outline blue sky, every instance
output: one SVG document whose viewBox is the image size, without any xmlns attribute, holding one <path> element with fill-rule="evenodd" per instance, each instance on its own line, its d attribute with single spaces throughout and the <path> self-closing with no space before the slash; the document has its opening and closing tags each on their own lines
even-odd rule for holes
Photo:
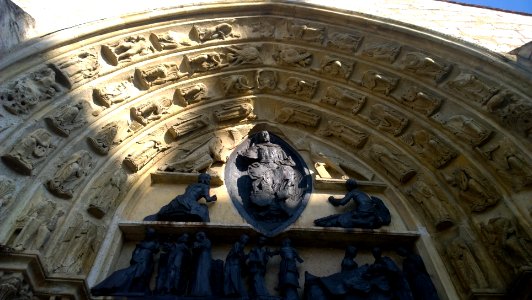
<svg viewBox="0 0 532 300">
<path fill-rule="evenodd" d="M 532 14 L 532 0 L 454 0 L 452 1 L 463 3 L 478 5 L 514 11 L 524 12 Z"/>
</svg>

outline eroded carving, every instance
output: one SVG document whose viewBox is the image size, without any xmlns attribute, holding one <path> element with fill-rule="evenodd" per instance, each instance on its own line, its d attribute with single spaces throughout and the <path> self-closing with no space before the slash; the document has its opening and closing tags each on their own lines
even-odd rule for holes
<svg viewBox="0 0 532 300">
<path fill-rule="evenodd" d="M 333 86 L 327 88 L 325 96 L 321 100 L 321 102 L 334 106 L 343 111 L 349 111 L 353 114 L 357 114 L 361 110 L 365 103 L 367 98 L 365 96 L 349 90 Z"/>
<path fill-rule="evenodd" d="M 362 55 L 375 60 L 382 61 L 389 63 L 393 63 L 401 50 L 401 46 L 395 43 L 391 42 L 384 42 L 382 43 L 376 43 L 370 44 L 362 50 Z"/>
<path fill-rule="evenodd" d="M 166 31 L 168 32 L 157 34 L 153 34 L 155 33 L 150 34 L 149 39 L 150 41 L 153 45 L 156 50 L 160 51 L 177 49 L 179 46 L 179 38 L 180 38 L 178 33 L 173 31 Z"/>
<path fill-rule="evenodd" d="M 413 110 L 421 113 L 427 116 L 430 116 L 436 112 L 440 107 L 443 101 L 438 97 L 420 90 L 417 86 L 411 86 L 401 97 L 399 100 L 401 104 L 408 107 Z"/>
<path fill-rule="evenodd" d="M 427 161 L 430 162 L 433 167 L 440 168 L 444 167 L 458 155 L 456 151 L 449 145 L 433 135 L 424 130 L 418 130 L 411 134 L 408 134 L 403 137 L 404 142 L 413 147 L 414 151 L 417 153 Z"/>
<path fill-rule="evenodd" d="M 188 134 L 205 127 L 209 125 L 205 119 L 204 121 L 204 116 L 200 114 L 188 114 L 179 118 L 177 122 L 171 126 L 168 130 L 174 139 L 177 139 Z"/>
<path fill-rule="evenodd" d="M 228 63 L 234 66 L 252 64 L 262 64 L 262 59 L 260 55 L 260 51 L 258 46 L 233 46 L 226 48 L 227 52 L 226 57 Z"/>
<path fill-rule="evenodd" d="M 449 203 L 445 200 L 438 196 L 443 194 L 437 190 L 437 186 L 433 183 L 419 176 L 417 180 L 406 192 L 419 206 L 437 230 L 443 230 L 452 226 L 455 224 L 455 219 L 452 213 Z"/>
<path fill-rule="evenodd" d="M 92 157 L 88 151 L 82 150 L 75 153 L 71 156 L 63 163 L 59 165 L 54 177 L 46 182 L 46 186 L 51 193 L 61 198 L 69 199 L 73 197 L 74 191 L 92 169 Z"/>
<path fill-rule="evenodd" d="M 123 191 L 123 186 L 127 179 L 126 173 L 120 168 L 116 169 L 106 180 L 94 188 L 94 194 L 90 197 L 89 204 L 87 208 L 87 212 L 96 218 L 100 219 L 104 217 L 108 212 L 114 210 L 117 204 L 116 202 Z"/>
<path fill-rule="evenodd" d="M 489 207 L 497 204 L 500 199 L 500 195 L 493 189 L 493 184 L 489 183 L 485 177 L 474 174 L 472 171 L 461 168 L 457 168 L 453 172 L 451 177 L 447 178 L 447 181 L 459 190 L 459 199 L 463 201 L 473 212 L 480 212 L 484 211 Z"/>
<path fill-rule="evenodd" d="M 188 106 L 190 104 L 196 103 L 202 100 L 208 99 L 208 89 L 206 85 L 202 83 L 197 83 L 192 85 L 181 88 L 176 89 L 174 94 L 174 98 L 176 99 L 178 104 L 184 107 Z"/>
<path fill-rule="evenodd" d="M 370 70 L 365 72 L 362 78 L 361 85 L 371 90 L 385 95 L 389 95 L 396 87 L 399 80 L 398 78 L 386 75 L 379 72 Z"/>
<path fill-rule="evenodd" d="M 28 114 L 33 107 L 41 101 L 50 100 L 61 92 L 61 86 L 55 81 L 56 73 L 50 68 L 47 67 L 40 70 L 33 72 L 14 82 L 8 85 L 0 91 L 0 100 L 7 111 L 15 115 Z"/>
<path fill-rule="evenodd" d="M 39 299 L 34 296 L 32 288 L 30 284 L 26 282 L 22 273 L 4 272 L 0 272 L 0 299 L 5 300 L 34 300 Z"/>
<path fill-rule="evenodd" d="M 227 150 L 229 150 L 227 143 L 225 143 L 218 137 L 211 137 L 205 141 L 201 141 L 199 145 L 194 143 L 192 146 L 183 145 L 181 150 L 186 153 L 184 155 L 175 157 L 169 162 L 158 168 L 159 171 L 168 172 L 193 173 L 206 173 L 214 163 L 218 162 L 225 163 L 227 158 Z"/>
<path fill-rule="evenodd" d="M 306 80 L 301 78 L 295 77 L 289 77 L 286 82 L 286 87 L 284 90 L 285 93 L 292 94 L 307 99 L 311 99 L 315 94 L 318 87 L 318 80 Z"/>
<path fill-rule="evenodd" d="M 84 80 L 89 79 L 96 77 L 99 73 L 99 68 L 98 57 L 94 49 L 80 51 L 77 55 L 64 59 L 53 65 L 56 69 L 64 78 L 66 86 L 70 88 L 75 84 L 79 82 Z"/>
<path fill-rule="evenodd" d="M 337 32 L 329 33 L 327 44 L 328 47 L 336 48 L 342 50 L 346 50 L 350 52 L 355 52 L 362 41 L 363 37 L 357 35 Z"/>
<path fill-rule="evenodd" d="M 241 101 L 236 101 L 232 103 L 226 103 L 222 105 L 220 109 L 214 111 L 213 114 L 215 120 L 219 122 L 234 122 L 246 119 L 251 120 L 257 117 L 253 113 L 253 106 L 248 99 Z"/>
<path fill-rule="evenodd" d="M 272 57 L 276 60 L 278 64 L 287 66 L 296 67 L 306 67 L 310 66 L 312 62 L 313 54 L 303 49 L 289 48 L 285 48 L 277 51 Z"/>
<path fill-rule="evenodd" d="M 102 45 L 102 54 L 106 61 L 111 65 L 116 66 L 120 63 L 125 62 L 129 62 L 138 57 L 148 55 L 156 52 L 152 45 L 148 42 L 144 36 L 138 35 L 136 36 L 130 36 L 111 44 L 106 45 Z"/>
<path fill-rule="evenodd" d="M 296 24 L 288 22 L 287 27 L 288 37 L 291 39 L 308 42 L 319 43 L 321 44 L 323 42 L 325 35 L 325 28 L 321 27 L 313 27 L 303 24 Z"/>
<path fill-rule="evenodd" d="M 337 138 L 343 143 L 347 144 L 355 149 L 359 149 L 364 146 L 368 139 L 368 134 L 357 129 L 342 124 L 342 123 L 335 121 L 328 121 L 326 128 L 318 131 L 318 134 L 324 136 L 332 136 Z"/>
<path fill-rule="evenodd" d="M 135 173 L 141 169 L 147 164 L 158 154 L 168 149 L 168 146 L 163 146 L 160 141 L 154 140 L 151 140 L 143 142 L 137 142 L 136 150 L 127 155 L 123 162 L 124 164 L 130 171 Z"/>
<path fill-rule="evenodd" d="M 120 103 L 129 100 L 134 87 L 132 83 L 127 81 L 112 83 L 100 88 L 93 89 L 93 98 L 96 104 L 108 107 L 116 103 Z"/>
<path fill-rule="evenodd" d="M 375 162 L 389 174 L 399 182 L 404 184 L 410 180 L 417 172 L 416 170 L 407 163 L 403 161 L 396 151 L 387 148 L 387 147 L 377 144 L 375 144 L 370 147 L 369 151 L 369 157 Z"/>
<path fill-rule="evenodd" d="M 141 89 L 146 90 L 153 86 L 160 85 L 170 82 L 177 81 L 186 74 L 181 73 L 177 65 L 170 63 L 166 64 L 161 64 L 154 66 L 143 68 L 145 69 L 136 68 L 134 74 L 135 84 Z"/>
<path fill-rule="evenodd" d="M 227 63 L 222 62 L 222 56 L 218 53 L 213 51 L 195 55 L 185 55 L 184 59 L 189 69 L 190 74 L 205 72 L 220 69 L 228 65 Z"/>
<path fill-rule="evenodd" d="M 343 78 L 348 79 L 350 76 L 353 70 L 354 63 L 341 60 L 334 57 L 329 56 L 325 56 L 322 60 L 320 65 L 320 69 L 316 70 L 328 76 L 336 78 Z"/>
<path fill-rule="evenodd" d="M 446 253 L 462 287 L 467 291 L 478 288 L 487 288 L 490 286 L 487 278 L 480 266 L 481 266 L 482 260 L 475 255 L 472 247 L 461 237 L 457 237 L 445 245 L 445 249 Z"/>
<path fill-rule="evenodd" d="M 402 62 L 402 68 L 410 72 L 420 75 L 427 76 L 437 82 L 441 81 L 450 71 L 452 67 L 451 65 L 430 57 L 423 53 L 417 52 L 409 52 L 403 57 Z"/>
<path fill-rule="evenodd" d="M 68 137 L 72 131 L 81 128 L 87 124 L 87 118 L 90 109 L 88 104 L 84 101 L 80 101 L 80 102 L 73 104 L 66 105 L 60 108 L 54 113 L 44 118 L 44 119 L 47 124 L 53 131 L 59 135 L 64 137 Z"/>
<path fill-rule="evenodd" d="M 305 126 L 312 127 L 317 127 L 321 119 L 321 116 L 317 114 L 310 111 L 307 111 L 290 107 L 286 107 L 279 110 L 275 119 L 281 123 L 293 123 Z"/>
<path fill-rule="evenodd" d="M 55 146 L 52 142 L 52 135 L 46 130 L 41 128 L 34 131 L 14 145 L 10 152 L 2 156 L 2 160 L 13 169 L 18 172 L 25 175 L 31 175 L 35 167 L 42 162 L 55 147 Z"/>
<path fill-rule="evenodd" d="M 388 106 L 381 104 L 376 104 L 371 107 L 369 115 L 368 121 L 375 126 L 380 130 L 397 136 L 401 134 L 409 123 L 409 120 L 401 113 L 395 110 Z"/>
<path fill-rule="evenodd" d="M 258 70 L 256 73 L 256 78 L 255 76 L 257 87 L 260 90 L 273 90 L 276 88 L 278 79 L 277 72 L 270 70 Z"/>
<path fill-rule="evenodd" d="M 466 100 L 472 99 L 476 102 L 484 104 L 498 91 L 498 88 L 492 87 L 485 83 L 475 75 L 470 73 L 462 73 L 449 82 L 448 81 L 447 86 L 456 91 L 467 98 L 463 99 Z"/>
<path fill-rule="evenodd" d="M 462 115 L 454 115 L 442 124 L 455 135 L 460 138 L 468 142 L 473 146 L 479 146 L 485 143 L 490 137 L 492 132 L 483 126 L 473 119 L 469 117 Z"/>
<path fill-rule="evenodd" d="M 486 109 L 497 116 L 503 125 L 527 137 L 532 136 L 532 104 L 527 99 L 523 99 L 508 91 L 504 90 L 490 98 L 485 105 Z"/>
<path fill-rule="evenodd" d="M 249 91 L 254 88 L 249 82 L 247 75 L 229 75 L 231 76 L 224 77 L 220 79 L 221 84 L 225 95 L 237 94 L 241 94 Z"/>
<path fill-rule="evenodd" d="M 190 37 L 196 41 L 201 43 L 212 40 L 219 39 L 224 40 L 227 38 L 236 38 L 240 35 L 233 33 L 233 28 L 231 24 L 225 23 L 221 23 L 211 27 L 206 27 L 202 28 L 196 25 L 193 26 L 190 32 Z"/>
<path fill-rule="evenodd" d="M 125 139 L 126 131 L 128 130 L 126 122 L 122 121 L 117 121 L 115 122 L 111 122 L 101 127 L 99 131 L 94 135 L 87 138 L 90 146 L 99 154 L 106 155 L 110 150 L 110 149 L 119 144 Z"/>
<path fill-rule="evenodd" d="M 12 180 L 2 175 L 0 175 L 0 222 L 5 216 L 7 211 L 13 202 L 15 190 L 16 189 L 15 182 Z"/>
<path fill-rule="evenodd" d="M 271 22 L 267 21 L 259 21 L 259 22 L 251 24 L 250 26 L 252 34 L 258 37 L 266 38 L 270 38 L 274 36 L 276 26 Z"/>
<path fill-rule="evenodd" d="M 145 126 L 152 121 L 161 119 L 164 114 L 168 114 L 168 111 L 172 105 L 172 100 L 167 98 L 161 98 L 161 99 L 150 101 L 130 108 L 130 113 L 131 119 L 136 121 Z"/>
</svg>

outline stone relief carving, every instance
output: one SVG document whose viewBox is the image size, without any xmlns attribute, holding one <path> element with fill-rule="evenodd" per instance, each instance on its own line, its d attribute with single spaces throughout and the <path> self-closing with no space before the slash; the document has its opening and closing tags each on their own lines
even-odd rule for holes
<svg viewBox="0 0 532 300">
<path fill-rule="evenodd" d="M 492 87 L 485 83 L 475 75 L 470 73 L 462 73 L 455 78 L 447 83 L 448 87 L 464 96 L 465 96 L 465 100 L 473 99 L 476 103 L 485 104 L 498 90 L 498 88 Z"/>
<path fill-rule="evenodd" d="M 416 153 L 420 155 L 423 159 L 431 163 L 434 168 L 443 168 L 459 154 L 450 146 L 437 137 L 422 129 L 416 131 L 411 134 L 408 134 L 403 137 L 404 142 L 412 147 Z"/>
<path fill-rule="evenodd" d="M 287 28 L 288 38 L 295 40 L 316 43 L 322 43 L 324 39 L 325 35 L 325 28 L 321 27 L 313 27 L 303 24 L 298 24 L 287 22 Z"/>
<path fill-rule="evenodd" d="M 469 170 L 462 168 L 457 168 L 452 172 L 452 176 L 446 178 L 451 185 L 458 189 L 459 199 L 467 205 L 472 212 L 483 212 L 489 207 L 497 204 L 501 197 L 493 188 L 493 184 L 489 183 L 485 177 L 476 174 Z"/>
<path fill-rule="evenodd" d="M 157 51 L 171 50 L 176 49 L 179 47 L 179 40 L 180 38 L 178 33 L 174 31 L 168 31 L 166 32 L 157 34 L 153 33 L 150 34 L 149 39 L 152 44 Z"/>
<path fill-rule="evenodd" d="M 321 119 L 321 116 L 311 111 L 308 111 L 291 107 L 284 107 L 278 111 L 276 118 L 277 121 L 281 123 L 292 123 L 300 125 L 307 127 L 317 127 Z"/>
<path fill-rule="evenodd" d="M 166 63 L 153 66 L 142 68 L 135 68 L 134 77 L 134 81 L 138 88 L 142 90 L 146 90 L 153 86 L 160 85 L 167 83 L 176 81 L 186 75 L 181 73 L 177 65 L 172 63 Z"/>
<path fill-rule="evenodd" d="M 311 159 L 314 163 L 314 167 L 317 173 L 315 177 L 323 179 L 338 179 L 347 180 L 349 177 L 340 164 L 344 164 L 346 162 L 336 157 L 333 158 L 321 152 L 315 150 L 311 143 L 309 148 Z"/>
<path fill-rule="evenodd" d="M 486 276 L 481 268 L 482 260 L 478 257 L 470 244 L 462 237 L 458 236 L 447 243 L 444 248 L 452 266 L 457 276 L 458 281 L 461 283 L 463 288 L 467 291 L 474 289 L 481 289 L 488 288 L 490 285 Z"/>
<path fill-rule="evenodd" d="M 84 126 L 87 124 L 87 117 L 89 114 L 90 106 L 84 101 L 80 101 L 74 104 L 71 104 L 60 107 L 57 111 L 46 117 L 44 119 L 46 123 L 54 132 L 63 137 L 69 137 L 71 132 Z"/>
<path fill-rule="evenodd" d="M 30 207 L 28 211 L 21 216 L 17 221 L 18 224 L 22 224 L 22 228 L 12 243 L 14 249 L 18 251 L 29 250 L 41 250 L 57 227 L 59 220 L 65 213 L 64 211 L 59 208 L 55 202 L 47 199 L 43 199 Z"/>
<path fill-rule="evenodd" d="M 346 50 L 350 52 L 354 52 L 357 50 L 363 39 L 363 37 L 358 35 L 336 32 L 334 32 L 329 34 L 327 43 L 325 44 L 329 47 L 338 49 L 342 50 Z"/>
<path fill-rule="evenodd" d="M 207 27 L 200 27 L 194 24 L 190 32 L 190 38 L 198 42 L 202 43 L 213 40 L 219 39 L 224 40 L 227 38 L 237 38 L 241 36 L 233 32 L 233 26 L 227 23 L 221 23 L 215 26 Z"/>
<path fill-rule="evenodd" d="M 15 182 L 12 180 L 2 175 L 0 175 L 0 221 L 5 217 L 6 213 L 13 202 L 15 190 L 16 189 Z"/>
<path fill-rule="evenodd" d="M 418 205 L 433 225 L 438 230 L 443 230 L 453 226 L 455 223 L 455 217 L 448 202 L 439 196 L 443 194 L 438 189 L 436 185 L 420 176 L 419 175 L 416 181 L 406 192 Z"/>
<path fill-rule="evenodd" d="M 229 64 L 233 66 L 253 64 L 262 64 L 263 62 L 260 53 L 260 46 L 246 45 L 242 46 L 234 45 L 236 46 L 227 47 L 226 49 L 228 53 L 226 54 L 226 58 Z"/>
<path fill-rule="evenodd" d="M 89 218 L 83 216 L 79 212 L 68 226 L 58 242 L 55 249 L 50 249 L 48 261 L 50 264 L 50 268 L 53 273 L 86 274 L 90 269 L 93 260 L 97 251 L 97 246 L 101 237 L 99 234 L 101 227 Z"/>
<path fill-rule="evenodd" d="M 161 119 L 163 114 L 168 114 L 168 111 L 172 105 L 172 99 L 164 98 L 160 98 L 162 99 L 152 100 L 130 108 L 130 113 L 131 119 L 136 121 L 145 126 L 152 121 Z"/>
<path fill-rule="evenodd" d="M 266 38 L 270 38 L 274 36 L 275 32 L 276 25 L 271 22 L 267 21 L 259 21 L 259 22 L 251 24 L 250 25 L 250 31 L 254 36 L 259 37 Z"/>
<path fill-rule="evenodd" d="M 184 60 L 189 70 L 190 75 L 197 73 L 206 72 L 216 70 L 228 66 L 228 63 L 223 63 L 222 55 L 216 52 L 212 51 L 213 52 L 208 52 L 195 55 L 185 55 Z"/>
<path fill-rule="evenodd" d="M 99 73 L 99 68 L 98 55 L 94 49 L 80 51 L 77 55 L 67 58 L 58 62 L 53 65 L 60 74 L 64 77 L 66 85 L 70 88 L 75 84 L 86 79 L 95 78 Z"/>
<path fill-rule="evenodd" d="M 103 87 L 93 89 L 93 99 L 96 104 L 104 106 L 108 108 L 116 103 L 120 103 L 126 101 L 130 99 L 132 95 L 131 94 L 134 88 L 133 83 L 126 81 L 111 83 Z"/>
<path fill-rule="evenodd" d="M 381 94 L 388 95 L 396 88 L 399 78 L 393 77 L 376 71 L 370 70 L 364 73 L 361 84 L 365 87 L 371 90 Z"/>
<path fill-rule="evenodd" d="M 102 55 L 107 62 L 112 65 L 116 66 L 120 63 L 125 62 L 129 62 L 138 57 L 148 55 L 154 53 L 155 51 L 154 47 L 151 44 L 144 36 L 139 35 L 135 36 L 130 36 L 118 41 L 111 44 L 102 45 L 101 49 Z"/>
<path fill-rule="evenodd" d="M 485 109 L 497 116 L 503 125 L 523 135 L 528 138 L 532 135 L 532 105 L 529 100 L 523 99 L 508 91 L 504 90 L 490 98 L 485 105 Z"/>
<path fill-rule="evenodd" d="M 42 101 L 49 100 L 60 93 L 62 90 L 60 86 L 55 80 L 56 74 L 51 68 L 46 67 L 37 71 L 30 73 L 8 85 L 0 90 L 0 100 L 7 111 L 15 115 L 28 114 L 35 105 Z"/>
<path fill-rule="evenodd" d="M 349 90 L 340 88 L 340 87 L 331 86 L 327 88 L 325 96 L 321 100 L 321 102 L 330 105 L 334 106 L 343 111 L 350 111 L 353 115 L 358 113 L 362 108 L 366 102 L 366 96 L 357 93 Z"/>
<path fill-rule="evenodd" d="M 108 123 L 100 128 L 100 130 L 93 135 L 87 138 L 90 145 L 94 151 L 101 155 L 105 155 L 115 146 L 121 143 L 125 138 L 125 133 L 123 132 L 127 130 L 127 125 L 125 121 L 116 121 Z"/>
<path fill-rule="evenodd" d="M 327 121 L 327 127 L 318 131 L 318 135 L 325 136 L 332 136 L 336 138 L 341 142 L 350 146 L 355 149 L 359 149 L 363 147 L 367 141 L 369 136 L 368 134 L 357 129 L 342 124 L 342 123 L 335 121 Z"/>
<path fill-rule="evenodd" d="M 413 110 L 423 114 L 429 116 L 433 115 L 440 107 L 443 101 L 438 97 L 423 91 L 419 88 L 415 86 L 411 86 L 399 99 L 400 103 L 409 108 Z"/>
<path fill-rule="evenodd" d="M 437 82 L 441 81 L 449 73 L 453 66 L 428 56 L 426 54 L 418 52 L 409 52 L 403 57 L 402 62 L 402 69 L 419 75 L 426 76 L 432 79 Z"/>
<path fill-rule="evenodd" d="M 46 130 L 41 128 L 34 131 L 14 145 L 10 152 L 2 156 L 2 160 L 10 167 L 14 170 L 25 175 L 31 175 L 35 167 L 48 157 L 47 156 L 55 149 L 55 145 L 53 143 L 52 135 Z"/>
<path fill-rule="evenodd" d="M 89 203 L 87 208 L 87 212 L 94 217 L 100 219 L 104 217 L 109 212 L 115 209 L 117 205 L 117 201 L 119 197 L 124 191 L 124 185 L 127 179 L 127 174 L 120 168 L 110 174 L 104 182 L 100 182 L 97 186 L 93 188 L 94 193 L 90 198 Z"/>
<path fill-rule="evenodd" d="M 532 185 L 532 167 L 524 154 L 516 148 L 511 140 L 507 138 L 504 138 L 494 145 L 489 146 L 486 150 L 477 149 L 486 159 L 494 165 L 500 175 L 504 177 L 507 181 L 511 182 L 514 189 L 519 190 L 524 187 Z"/>
<path fill-rule="evenodd" d="M 249 82 L 247 75 L 230 75 L 220 79 L 221 84 L 225 95 L 240 94 L 250 91 L 253 87 Z"/>
<path fill-rule="evenodd" d="M 64 162 L 59 165 L 54 177 L 46 182 L 46 186 L 51 193 L 61 198 L 69 199 L 73 197 L 74 191 L 92 169 L 93 164 L 92 157 L 88 151 L 82 150 L 75 153 Z"/>
<path fill-rule="evenodd" d="M 178 155 L 169 162 L 158 168 L 158 171 L 169 172 L 192 173 L 199 173 L 208 172 L 211 166 L 215 163 L 225 163 L 227 159 L 227 151 L 231 149 L 235 146 L 228 147 L 227 142 L 224 143 L 220 137 L 211 137 L 206 140 L 202 140 L 199 144 L 195 143 L 188 145 L 184 145 L 179 149 L 186 154 L 182 155 Z"/>
<path fill-rule="evenodd" d="M 274 53 L 273 57 L 277 62 L 280 65 L 295 67 L 306 67 L 310 66 L 312 62 L 313 54 L 304 49 L 290 48 L 281 49 Z"/>
<path fill-rule="evenodd" d="M 214 119 L 218 122 L 234 122 L 246 119 L 251 121 L 257 117 L 253 113 L 253 106 L 250 100 L 244 100 L 242 101 L 237 101 L 230 103 L 223 104 L 220 109 L 215 110 L 213 113 Z"/>
<path fill-rule="evenodd" d="M 322 74 L 336 78 L 343 78 L 348 79 L 353 71 L 354 63 L 341 60 L 334 57 L 329 56 L 325 56 L 322 60 L 320 65 L 320 69 L 312 69 L 315 71 L 321 72 Z"/>
<path fill-rule="evenodd" d="M 169 146 L 163 146 L 160 141 L 154 140 L 150 140 L 142 142 L 137 142 L 138 147 L 135 147 L 135 150 L 127 155 L 123 162 L 126 167 L 132 172 L 135 173 L 141 169 L 146 165 L 158 154 L 170 148 Z"/>
<path fill-rule="evenodd" d="M 202 83 L 197 83 L 195 84 L 176 89 L 174 95 L 174 99 L 176 99 L 178 104 L 184 107 L 188 106 L 190 104 L 196 103 L 208 99 L 208 89 L 206 85 Z"/>
<path fill-rule="evenodd" d="M 170 127 L 168 131 L 175 140 L 179 138 L 195 131 L 208 126 L 208 123 L 204 116 L 200 114 L 187 114 L 178 118 L 177 122 Z"/>
<path fill-rule="evenodd" d="M 394 62 L 401 50 L 401 46 L 395 43 L 391 42 L 385 42 L 381 43 L 373 43 L 369 44 L 362 50 L 361 54 L 366 57 L 380 61 L 382 61 L 390 64 Z"/>
<path fill-rule="evenodd" d="M 532 245 L 531 241 L 519 233 L 514 222 L 510 219 L 505 217 L 496 217 L 491 219 L 486 223 L 481 223 L 480 228 L 484 239 L 488 246 L 490 254 L 498 261 L 514 272 L 515 274 L 519 274 L 524 268 L 532 266 Z"/>
<path fill-rule="evenodd" d="M 417 171 L 401 158 L 397 151 L 388 148 L 382 145 L 375 144 L 370 147 L 368 152 L 370 158 L 382 168 L 391 176 L 399 182 L 403 184 L 409 181 L 412 177 L 416 175 Z"/>
<path fill-rule="evenodd" d="M 396 110 L 395 110 L 388 106 L 381 104 L 376 104 L 371 107 L 369 115 L 368 121 L 372 124 L 377 127 L 378 130 L 392 134 L 396 136 L 400 135 L 408 125 L 409 121 L 403 114 Z"/>
<path fill-rule="evenodd" d="M 38 298 L 34 296 L 31 286 L 24 279 L 24 275 L 21 273 L 4 272 L 0 272 L 0 299 L 5 300 L 38 300 Z"/>
<path fill-rule="evenodd" d="M 294 77 L 289 77 L 286 82 L 286 86 L 284 92 L 288 94 L 292 94 L 306 99 L 310 99 L 313 97 L 317 90 L 319 82 L 316 80 L 306 80 L 302 78 Z"/>
<path fill-rule="evenodd" d="M 257 70 L 255 78 L 257 86 L 257 89 L 262 90 L 274 90 L 277 86 L 278 78 L 277 73 L 276 71 L 268 70 Z"/>
<path fill-rule="evenodd" d="M 459 138 L 468 142 L 473 146 L 479 146 L 485 143 L 490 137 L 492 132 L 483 126 L 473 119 L 469 117 L 462 115 L 454 115 L 447 120 L 443 122 L 444 127 L 446 128 Z"/>
</svg>

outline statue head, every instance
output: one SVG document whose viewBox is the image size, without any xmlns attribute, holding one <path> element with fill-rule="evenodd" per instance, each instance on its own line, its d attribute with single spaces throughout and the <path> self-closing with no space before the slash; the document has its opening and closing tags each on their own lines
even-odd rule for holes
<svg viewBox="0 0 532 300">
<path fill-rule="evenodd" d="M 373 247 L 371 251 L 373 256 L 374 256 L 375 259 L 379 259 L 381 257 L 382 253 L 382 251 L 380 247 Z"/>
<path fill-rule="evenodd" d="M 200 231 L 201 232 L 197 232 L 195 236 L 196 241 L 202 241 L 207 239 L 207 237 L 205 233 Z"/>
<path fill-rule="evenodd" d="M 149 240 L 154 240 L 156 237 L 156 230 L 154 228 L 148 227 L 147 229 L 146 227 L 145 240 L 151 241 Z"/>
<path fill-rule="evenodd" d="M 201 173 L 198 178 L 198 183 L 202 183 L 205 184 L 210 185 L 211 177 L 209 174 L 205 173 Z"/>
<path fill-rule="evenodd" d="M 188 242 L 189 238 L 189 235 L 186 233 L 182 234 L 178 239 L 177 242 L 180 243 L 184 243 Z"/>
<path fill-rule="evenodd" d="M 347 247 L 345 252 L 345 256 L 354 257 L 352 258 L 356 257 L 358 250 L 356 246 L 352 246 L 352 245 Z"/>
<path fill-rule="evenodd" d="M 290 247 L 291 245 L 291 240 L 289 238 L 285 238 L 284 240 L 283 238 L 282 245 L 284 247 Z"/>
<path fill-rule="evenodd" d="M 245 245 L 247 244 L 249 240 L 249 236 L 245 234 L 244 234 L 240 236 L 239 241 L 241 244 Z"/>
<path fill-rule="evenodd" d="M 268 131 L 262 131 L 258 133 L 258 138 L 259 142 L 270 142 L 270 137 Z"/>
<path fill-rule="evenodd" d="M 358 188 L 358 184 L 355 179 L 349 178 L 346 182 L 346 186 L 348 190 L 349 191 L 353 190 L 357 188 Z"/>
</svg>

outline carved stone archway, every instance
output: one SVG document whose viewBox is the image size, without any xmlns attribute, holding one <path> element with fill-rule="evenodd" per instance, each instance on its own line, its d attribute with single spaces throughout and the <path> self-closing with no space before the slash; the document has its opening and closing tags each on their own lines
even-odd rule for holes
<svg viewBox="0 0 532 300">
<path fill-rule="evenodd" d="M 285 234 L 312 248 L 318 238 L 338 247 L 354 242 L 380 245 L 385 235 L 388 243 L 413 243 L 426 263 L 442 298 L 501 297 L 509 291 L 520 293 L 519 281 L 530 277 L 530 224 L 532 108 L 532 75 L 501 56 L 445 36 L 385 20 L 301 4 L 255 2 L 251 4 L 230 3 L 164 10 L 156 13 L 136 15 L 119 22 L 107 21 L 58 33 L 1 61 L 0 151 L 3 163 L 0 191 L 2 201 L 0 243 L 14 249 L 0 257 L 0 271 L 21 273 L 39 297 L 56 293 L 81 299 L 89 296 L 87 288 L 106 276 L 120 260 L 118 254 L 143 233 L 142 217 L 155 211 L 195 177 L 194 172 L 208 168 L 215 178 L 216 192 L 228 200 L 223 184 L 224 159 L 214 154 L 210 143 L 222 140 L 220 152 L 228 153 L 251 132 L 266 129 L 282 136 L 313 167 L 315 190 L 303 215 Z M 312 219 L 327 210 L 326 195 L 343 193 L 343 176 L 353 176 L 362 182 L 363 188 L 383 197 L 392 210 L 392 225 L 380 230 L 346 232 L 312 227 Z M 251 231 L 235 212 L 229 201 L 221 201 L 211 208 L 211 224 L 150 224 L 164 232 L 202 229 L 225 238 Z M 165 166 L 188 159 L 197 163 L 180 172 L 170 172 Z"/>
</svg>

